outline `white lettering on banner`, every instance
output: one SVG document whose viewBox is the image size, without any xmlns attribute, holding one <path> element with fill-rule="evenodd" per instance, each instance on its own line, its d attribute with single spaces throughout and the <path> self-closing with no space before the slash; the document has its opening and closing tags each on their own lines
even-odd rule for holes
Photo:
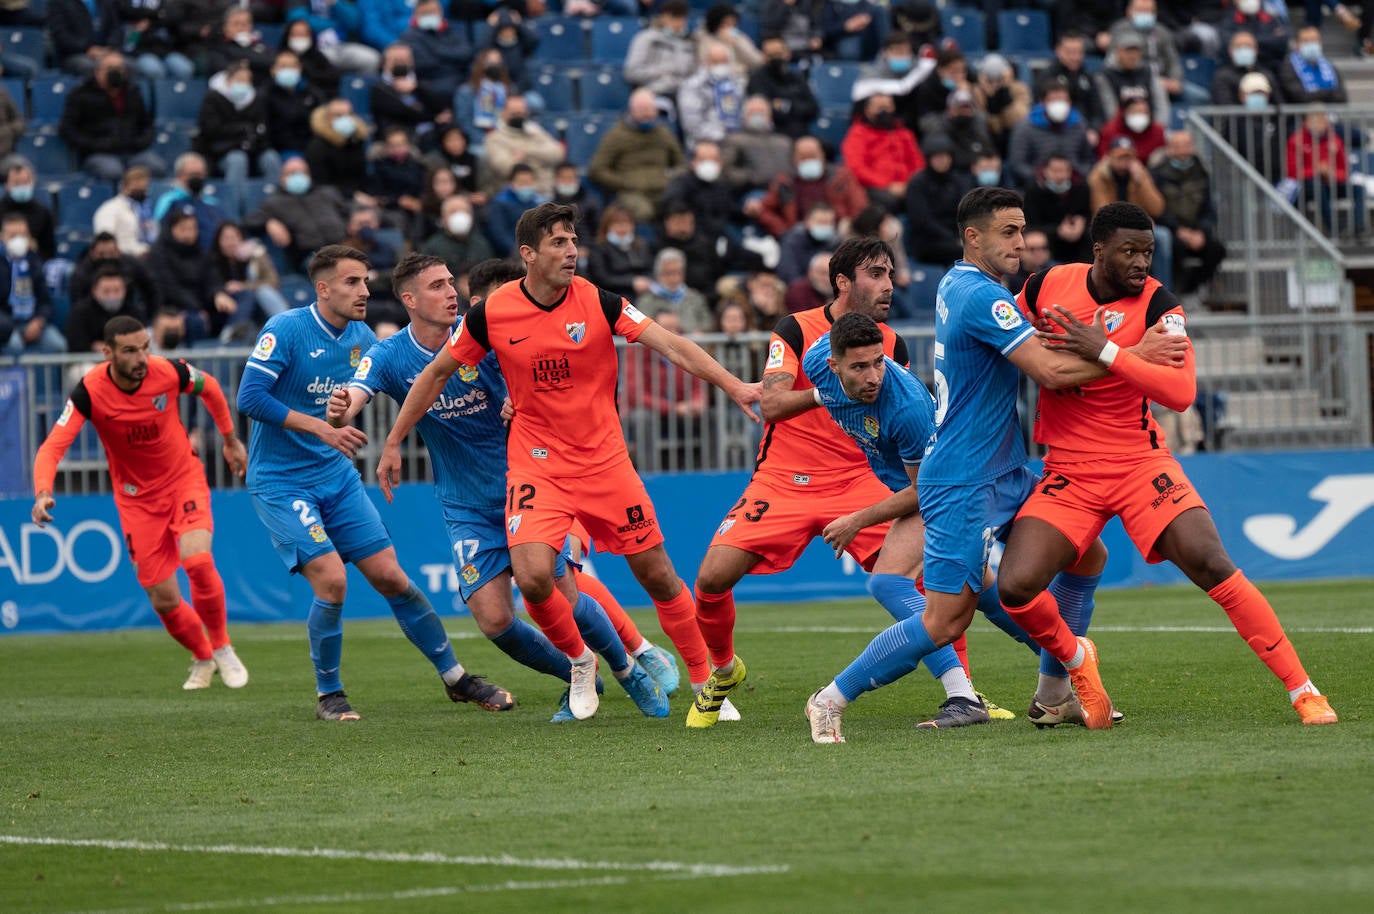
<svg viewBox="0 0 1374 914">
<path fill-rule="evenodd" d="M 1292 515 L 1272 514 L 1254 515 L 1244 520 L 1243 533 L 1259 548 L 1280 559 L 1297 560 L 1309 558 L 1327 545 L 1358 516 L 1374 505 L 1374 474 L 1329 475 L 1309 491 L 1308 497 L 1325 505 L 1301 530 L 1296 519 Z"/>
<path fill-rule="evenodd" d="M 455 593 L 459 591 L 459 582 L 456 567 L 452 564 L 428 563 L 420 566 L 420 572 L 426 579 L 426 588 L 429 593 L 436 594 L 443 592 Z"/>
<path fill-rule="evenodd" d="M 123 553 L 121 538 L 111 526 L 103 521 L 88 519 L 77 523 L 64 535 L 60 528 L 50 526 L 42 528 L 28 522 L 20 527 L 19 539 L 20 551 L 17 561 L 10 542 L 4 531 L 0 527 L 0 569 L 8 569 L 17 584 L 24 585 L 47 584 L 57 579 L 65 572 L 70 572 L 72 576 L 83 583 L 99 583 L 109 578 L 119 566 Z M 108 542 L 108 554 L 103 565 L 88 568 L 78 563 L 76 556 L 76 542 L 86 533 L 96 533 Z M 54 565 L 45 569 L 34 569 L 33 544 L 35 535 L 46 537 L 53 542 L 56 553 Z"/>
<path fill-rule="evenodd" d="M 12 600 L 7 600 L 0 604 L 0 625 L 7 629 L 13 629 L 17 627 L 19 619 L 18 605 Z"/>
</svg>

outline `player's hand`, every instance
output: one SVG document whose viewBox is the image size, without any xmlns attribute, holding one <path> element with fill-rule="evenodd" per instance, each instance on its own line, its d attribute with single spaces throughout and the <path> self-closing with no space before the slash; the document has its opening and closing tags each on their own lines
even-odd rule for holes
<svg viewBox="0 0 1374 914">
<path fill-rule="evenodd" d="M 358 450 L 367 443 L 367 435 L 362 430 L 352 426 L 347 426 L 340 428 L 335 428 L 323 422 L 323 428 L 316 434 L 323 442 L 351 459 L 356 456 Z"/>
<path fill-rule="evenodd" d="M 401 461 L 399 446 L 387 443 L 383 448 L 381 457 L 376 468 L 376 475 L 382 492 L 388 504 L 392 503 L 394 486 L 398 484 Z"/>
<path fill-rule="evenodd" d="M 49 493 L 44 492 L 38 495 L 32 508 L 31 515 L 34 524 L 41 528 L 53 520 L 51 509 L 55 506 L 55 501 Z"/>
<path fill-rule="evenodd" d="M 1053 305 L 1048 310 L 1047 318 L 1059 327 L 1059 332 L 1054 332 L 1053 327 L 1037 331 L 1037 337 L 1048 347 L 1067 351 L 1089 362 L 1095 362 L 1108 341 L 1104 323 L 1105 308 L 1096 309 L 1092 324 L 1085 324 L 1061 305 Z"/>
<path fill-rule="evenodd" d="M 237 436 L 232 436 L 224 441 L 222 449 L 225 460 L 229 464 L 234 475 L 242 477 L 246 474 L 247 455 L 245 446 Z"/>
<path fill-rule="evenodd" d="M 1129 350 L 1139 357 L 1150 363 L 1181 368 L 1185 363 L 1185 358 L 1190 345 L 1186 335 L 1168 332 L 1162 320 L 1148 330 L 1137 345 Z"/>
<path fill-rule="evenodd" d="M 732 398 L 754 424 L 761 424 L 761 419 L 754 408 L 755 404 L 760 404 L 762 397 L 762 382 L 745 383 L 741 381 L 738 388 L 731 394 Z"/>
<path fill-rule="evenodd" d="M 332 427 L 341 427 L 344 421 L 351 403 L 351 398 L 346 388 L 340 387 L 332 391 L 326 405 L 326 419 Z"/>
<path fill-rule="evenodd" d="M 507 426 L 512 421 L 515 413 L 511 399 L 507 397 L 504 398 L 500 414 L 502 420 Z"/>
<path fill-rule="evenodd" d="M 840 558 L 848 546 L 863 527 L 859 522 L 857 513 L 852 513 L 829 522 L 823 530 L 821 535 L 824 540 L 833 550 L 836 558 Z"/>
</svg>

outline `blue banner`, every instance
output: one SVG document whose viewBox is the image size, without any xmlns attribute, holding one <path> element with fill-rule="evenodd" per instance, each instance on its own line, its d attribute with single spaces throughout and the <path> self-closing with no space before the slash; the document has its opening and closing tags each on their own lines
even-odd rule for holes
<svg viewBox="0 0 1374 914">
<path fill-rule="evenodd" d="M 1223 539 L 1237 565 L 1256 581 L 1371 576 L 1374 572 L 1369 545 L 1374 537 L 1374 449 L 1342 451 L 1193 456 L 1181 460 L 1187 475 L 1207 500 Z M 59 497 L 53 524 L 41 529 L 30 522 L 31 500 L 0 498 L 0 632 L 32 633 L 157 625 L 157 620 L 129 565 L 112 499 L 107 496 Z M 234 622 L 304 621 L 311 600 L 307 582 L 284 571 L 244 491 L 214 492 L 215 560 L 226 585 L 230 618 Z M 646 480 L 667 537 L 668 551 L 680 575 L 690 583 L 716 527 L 747 482 L 747 473 L 657 475 Z M 401 485 L 394 504 L 386 506 L 377 490 L 370 491 L 392 532 L 401 564 L 442 613 L 464 612 L 442 522 L 429 485 Z M 865 575 L 848 559 L 838 560 L 817 540 L 788 573 L 747 577 L 734 591 L 741 602 L 833 599 L 864 596 Z M 1115 520 L 1103 534 L 1111 555 L 1103 581 L 1104 588 L 1183 582 L 1183 576 L 1169 565 L 1146 565 Z M 589 564 L 626 606 L 645 606 L 649 603 L 619 556 L 593 554 Z M 355 571 L 350 570 L 347 618 L 386 616 L 387 605 Z"/>
</svg>

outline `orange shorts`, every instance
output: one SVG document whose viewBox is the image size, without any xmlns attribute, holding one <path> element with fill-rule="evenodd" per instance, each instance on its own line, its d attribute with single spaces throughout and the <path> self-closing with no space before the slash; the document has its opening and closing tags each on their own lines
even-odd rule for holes
<svg viewBox="0 0 1374 914">
<path fill-rule="evenodd" d="M 115 499 L 128 553 L 140 585 L 148 588 L 174 575 L 181 562 L 178 541 L 181 535 L 192 530 L 214 531 L 209 488 L 203 471 L 197 466 L 192 471 L 146 495 L 135 498 L 116 493 Z"/>
<path fill-rule="evenodd" d="M 1069 463 L 1047 463 L 1044 472 L 1016 518 L 1034 517 L 1048 523 L 1066 536 L 1081 556 L 1113 516 L 1119 516 L 1129 537 L 1150 564 L 1164 561 L 1153 547 L 1166 527 L 1185 510 L 1207 507 L 1172 455 L 1167 452 L 1135 455 L 1117 455 L 1101 459 Z"/>
<path fill-rule="evenodd" d="M 509 546 L 537 542 L 547 543 L 558 553 L 576 521 L 580 521 L 600 551 L 621 555 L 637 554 L 662 544 L 664 539 L 644 485 L 627 456 L 596 473 L 575 477 L 553 477 L 525 465 L 511 465 L 507 475 L 506 529 Z"/>
<path fill-rule="evenodd" d="M 841 484 L 822 485 L 813 477 L 800 477 L 806 481 L 786 481 L 754 476 L 739 499 L 725 516 L 710 544 L 731 546 L 760 556 L 762 560 L 749 573 L 770 574 L 789 569 L 830 521 L 883 501 L 894 493 L 871 473 L 865 472 Z M 861 531 L 845 550 L 866 570 L 870 570 L 891 525 L 885 522 Z"/>
</svg>

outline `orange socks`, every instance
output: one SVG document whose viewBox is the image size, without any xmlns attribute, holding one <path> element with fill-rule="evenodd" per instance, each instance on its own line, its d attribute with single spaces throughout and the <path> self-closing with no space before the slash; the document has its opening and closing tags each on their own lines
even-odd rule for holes
<svg viewBox="0 0 1374 914">
<path fill-rule="evenodd" d="M 1077 651 L 1077 640 L 1060 615 L 1058 602 L 1049 591 L 1045 590 L 1023 606 L 1011 607 L 1003 603 L 1003 607 L 1016 623 L 1038 644 L 1049 651 L 1061 664 L 1072 661 Z"/>
<path fill-rule="evenodd" d="M 710 673 L 707 647 L 697 623 L 697 608 L 690 589 L 682 582 L 679 594 L 667 602 L 653 601 L 663 630 L 677 649 L 679 655 L 688 667 L 690 680 L 693 684 L 705 682 Z"/>
<path fill-rule="evenodd" d="M 711 663 L 717 667 L 730 663 L 734 657 L 733 630 L 736 619 L 736 609 L 732 592 L 728 590 L 721 594 L 705 593 L 698 586 L 694 591 L 697 604 L 697 624 L 709 651 Z"/>
<path fill-rule="evenodd" d="M 171 612 L 159 615 L 160 620 L 170 635 L 179 643 L 190 651 L 196 660 L 206 660 L 212 657 L 212 647 L 202 627 L 202 621 L 189 604 L 183 600 L 178 607 Z"/>
<path fill-rule="evenodd" d="M 1237 570 L 1233 575 L 1209 591 L 1208 596 L 1224 609 L 1236 630 L 1260 659 L 1283 683 L 1290 691 L 1303 686 L 1309 679 L 1269 602 L 1241 571 Z"/>
<path fill-rule="evenodd" d="M 535 602 L 526 597 L 524 602 L 528 613 L 556 648 L 574 660 L 582 656 L 586 648 L 573 617 L 572 608 L 563 594 L 555 587 L 544 601 Z"/>
<path fill-rule="evenodd" d="M 209 551 L 189 556 L 181 562 L 190 583 L 191 603 L 206 631 L 213 649 L 218 649 L 228 644 L 230 640 L 227 631 L 226 606 L 224 585 Z"/>
</svg>

